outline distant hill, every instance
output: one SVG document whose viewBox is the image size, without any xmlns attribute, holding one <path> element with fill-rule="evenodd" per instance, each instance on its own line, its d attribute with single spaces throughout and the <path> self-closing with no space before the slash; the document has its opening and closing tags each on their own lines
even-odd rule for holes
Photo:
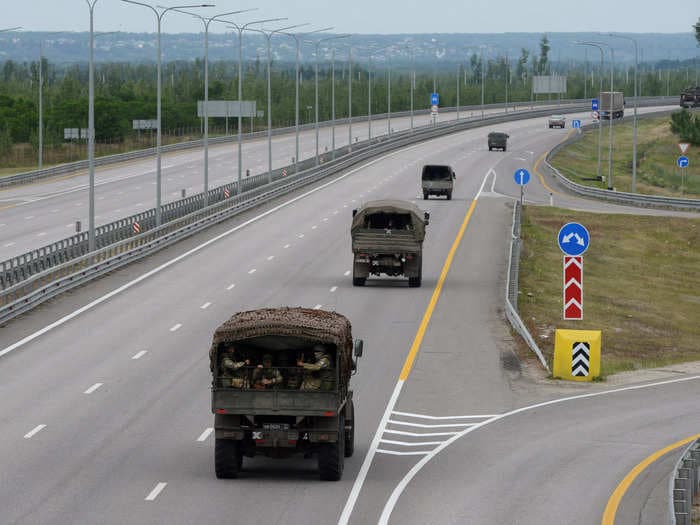
<svg viewBox="0 0 700 525">
<path fill-rule="evenodd" d="M 351 38 L 322 44 L 325 59 L 330 59 L 330 45 L 335 45 L 337 60 L 346 60 L 347 41 L 353 45 L 353 56 L 366 61 L 366 48 L 371 44 L 381 47 L 390 46 L 389 52 L 393 62 L 409 62 L 411 54 L 408 48 L 413 48 L 416 64 L 431 64 L 440 69 L 456 62 L 468 60 L 472 54 L 479 54 L 482 45 L 490 59 L 507 55 L 513 63 L 520 56 L 522 47 L 529 50 L 531 57 L 538 54 L 542 33 L 502 33 L 498 34 L 437 34 L 355 35 Z M 13 32 L 0 34 L 0 62 L 7 60 L 26 62 L 38 60 L 40 42 L 44 40 L 44 57 L 55 64 L 86 62 L 88 58 L 89 33 L 71 33 Z M 597 49 L 575 45 L 574 41 L 605 41 L 614 45 L 616 64 L 632 63 L 634 58 L 632 43 L 621 39 L 608 38 L 595 33 L 547 33 L 551 48 L 549 55 L 550 62 L 562 66 L 568 63 L 585 61 L 586 55 L 590 63 L 600 61 Z M 156 35 L 141 33 L 112 33 L 98 36 L 95 40 L 96 46 L 95 57 L 98 62 L 154 62 L 156 58 Z M 636 39 L 640 50 L 640 62 L 652 63 L 662 61 L 693 60 L 700 68 L 700 50 L 691 31 L 685 33 L 663 34 L 625 34 Z M 203 34 L 183 33 L 162 35 L 163 61 L 194 60 L 203 56 Z M 237 35 L 209 34 L 209 60 L 237 60 Z M 266 60 L 266 42 L 261 35 L 249 33 L 244 36 L 244 60 Z M 272 37 L 272 52 L 274 61 L 293 62 L 295 58 L 294 39 L 280 35 Z M 314 59 L 311 46 L 304 45 L 301 59 L 311 63 Z M 381 52 L 376 60 L 384 60 Z"/>
</svg>

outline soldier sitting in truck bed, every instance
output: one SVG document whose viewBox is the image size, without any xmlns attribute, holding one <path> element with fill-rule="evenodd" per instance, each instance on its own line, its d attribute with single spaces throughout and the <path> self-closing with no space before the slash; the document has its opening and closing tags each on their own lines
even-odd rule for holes
<svg viewBox="0 0 700 525">
<path fill-rule="evenodd" d="M 266 389 L 282 384 L 283 378 L 280 371 L 272 366 L 272 354 L 265 354 L 263 357 L 262 362 L 253 372 L 253 387 L 256 389 Z"/>
<path fill-rule="evenodd" d="M 304 368 L 304 375 L 300 390 L 311 391 L 321 390 L 328 391 L 333 390 L 334 384 L 334 374 L 331 368 L 331 360 L 324 346 L 322 345 L 315 345 L 313 349 L 315 363 L 305 363 L 303 358 L 297 361 L 298 366 Z"/>
<path fill-rule="evenodd" d="M 220 382 L 222 387 L 245 388 L 249 388 L 249 383 L 246 371 L 244 367 L 250 364 L 250 359 L 245 359 L 237 360 L 238 358 L 235 347 L 231 345 L 225 349 L 221 362 Z"/>
</svg>

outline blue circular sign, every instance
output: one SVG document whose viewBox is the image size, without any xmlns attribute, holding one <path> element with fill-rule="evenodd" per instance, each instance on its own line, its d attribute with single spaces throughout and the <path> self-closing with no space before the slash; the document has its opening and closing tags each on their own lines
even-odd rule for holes
<svg viewBox="0 0 700 525">
<path fill-rule="evenodd" d="M 689 163 L 689 160 L 687 156 L 679 156 L 677 160 L 677 164 L 679 168 L 684 168 L 688 167 Z"/>
<path fill-rule="evenodd" d="M 514 176 L 515 183 L 519 185 L 525 185 L 529 182 L 530 178 L 530 174 L 527 169 L 522 168 L 515 171 Z"/>
<path fill-rule="evenodd" d="M 583 254 L 588 248 L 590 239 L 589 233 L 585 227 L 578 223 L 567 223 L 559 230 L 558 239 L 559 246 L 563 253 L 570 256 L 577 256 Z"/>
</svg>

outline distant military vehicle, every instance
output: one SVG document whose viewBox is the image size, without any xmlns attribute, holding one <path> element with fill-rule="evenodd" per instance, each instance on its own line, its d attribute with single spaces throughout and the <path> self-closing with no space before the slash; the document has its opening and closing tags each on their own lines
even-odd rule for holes
<svg viewBox="0 0 700 525">
<path fill-rule="evenodd" d="M 363 286 L 370 275 L 407 276 L 409 287 L 420 287 L 422 278 L 422 246 L 425 234 L 425 227 L 429 222 L 429 212 L 422 212 L 414 203 L 397 200 L 379 200 L 368 202 L 354 211 L 351 229 L 352 249 L 354 255 L 353 274 L 353 286 Z"/>
<path fill-rule="evenodd" d="M 689 87 L 682 91 L 680 95 L 680 106 L 686 108 L 700 106 L 700 86 L 693 87 Z"/>
<path fill-rule="evenodd" d="M 422 167 L 421 180 L 423 199 L 428 199 L 429 195 L 445 195 L 447 200 L 451 200 L 454 186 L 454 181 L 456 177 L 454 170 L 450 166 L 444 165 L 426 165 Z"/>
<path fill-rule="evenodd" d="M 336 481 L 342 477 L 345 457 L 351 457 L 354 450 L 355 414 L 350 379 L 357 369 L 357 360 L 362 354 L 363 340 L 353 342 L 350 321 L 339 313 L 303 308 L 268 308 L 237 313 L 216 329 L 209 352 L 212 381 L 212 411 L 215 416 L 215 470 L 217 478 L 237 478 L 242 467 L 243 457 L 262 455 L 275 458 L 283 458 L 299 453 L 309 457 L 317 455 L 320 479 Z"/>
<path fill-rule="evenodd" d="M 625 102 L 623 92 L 600 92 L 599 97 L 599 113 L 600 119 L 613 119 L 622 118 L 624 115 Z"/>
<path fill-rule="evenodd" d="M 501 132 L 492 132 L 488 134 L 488 145 L 489 151 L 496 149 L 500 149 L 505 152 L 507 148 L 507 140 L 510 136 L 508 134 Z"/>
</svg>

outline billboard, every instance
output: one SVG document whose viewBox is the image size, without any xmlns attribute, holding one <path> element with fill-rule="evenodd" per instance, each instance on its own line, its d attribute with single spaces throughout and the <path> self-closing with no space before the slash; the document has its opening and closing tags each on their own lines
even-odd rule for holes
<svg viewBox="0 0 700 525">
<path fill-rule="evenodd" d="M 238 101 L 236 100 L 228 101 L 208 100 L 208 117 L 238 117 L 240 113 L 240 117 L 254 118 L 256 115 L 256 101 Z M 197 116 L 201 118 L 204 117 L 204 101 L 197 101 Z"/>
<path fill-rule="evenodd" d="M 546 76 L 533 76 L 533 94 L 565 94 L 567 90 L 566 85 L 567 76 L 551 75 Z"/>
</svg>

